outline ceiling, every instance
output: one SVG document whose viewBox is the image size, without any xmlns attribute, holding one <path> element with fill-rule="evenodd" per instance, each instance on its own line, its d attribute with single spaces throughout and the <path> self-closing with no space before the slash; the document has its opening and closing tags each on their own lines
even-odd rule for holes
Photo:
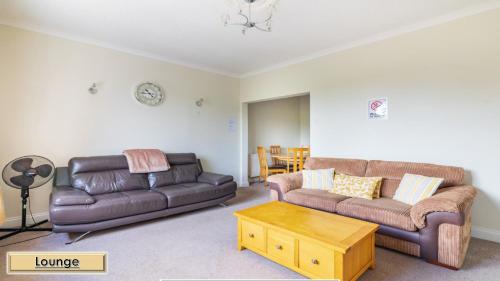
<svg viewBox="0 0 500 281">
<path fill-rule="evenodd" d="M 242 76 L 356 45 L 429 25 L 500 6 L 496 0 L 281 0 L 278 4 L 271 33 L 250 31 L 243 36 L 239 27 L 223 27 L 221 16 L 229 10 L 226 0 L 41 0 L 0 0 L 0 23 L 52 34 L 189 66 L 235 76 Z"/>
</svg>

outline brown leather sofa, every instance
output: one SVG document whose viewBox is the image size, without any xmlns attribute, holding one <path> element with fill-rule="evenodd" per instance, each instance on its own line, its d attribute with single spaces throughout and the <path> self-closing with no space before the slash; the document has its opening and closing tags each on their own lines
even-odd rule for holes
<svg viewBox="0 0 500 281">
<path fill-rule="evenodd" d="M 356 176 L 383 177 L 380 199 L 369 200 L 344 196 L 320 190 L 302 189 L 302 177 L 300 172 L 291 174 L 275 175 L 269 178 L 270 185 L 273 197 L 278 200 L 376 223 L 381 225 L 376 235 L 376 244 L 381 246 L 422 258 L 431 263 L 437 264 L 450 268 L 457 269 L 462 266 L 467 250 L 471 235 L 471 208 L 476 192 L 474 187 L 464 185 L 464 169 L 457 167 L 418 163 L 329 158 L 309 158 L 304 165 L 305 169 L 335 168 L 335 172 Z M 430 198 L 423 200 L 412 206 L 392 199 L 399 184 L 405 173 L 409 173 L 444 178 L 444 182 L 435 194 Z"/>
<path fill-rule="evenodd" d="M 200 162 L 193 153 L 181 153 L 177 154 L 166 154 L 172 169 L 167 171 L 147 174 L 133 174 L 129 173 L 127 161 L 124 155 L 89 157 L 81 157 L 70 159 L 68 167 L 57 168 L 50 200 L 50 220 L 53 225 L 53 232 L 86 232 L 100 230 L 171 215 L 220 204 L 234 197 L 237 186 L 232 176 L 203 172 Z"/>
</svg>

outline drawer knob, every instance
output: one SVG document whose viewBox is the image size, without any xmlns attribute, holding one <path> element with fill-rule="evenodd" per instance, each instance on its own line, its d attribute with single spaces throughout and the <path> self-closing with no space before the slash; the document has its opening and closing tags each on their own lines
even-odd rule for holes
<svg viewBox="0 0 500 281">
<path fill-rule="evenodd" d="M 277 245 L 275 246 L 277 250 L 281 250 L 284 248 L 280 245 Z"/>
<path fill-rule="evenodd" d="M 316 259 L 312 259 L 311 262 L 313 264 L 318 265 L 319 263 L 320 262 Z"/>
<path fill-rule="evenodd" d="M 249 236 L 250 238 L 254 238 L 254 234 L 252 233 L 250 233 Z"/>
</svg>

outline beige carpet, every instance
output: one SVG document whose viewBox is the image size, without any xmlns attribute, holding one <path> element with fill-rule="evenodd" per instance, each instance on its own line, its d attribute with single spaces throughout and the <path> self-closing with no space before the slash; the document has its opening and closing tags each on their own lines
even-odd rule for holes
<svg viewBox="0 0 500 281">
<path fill-rule="evenodd" d="M 142 280 L 211 278 L 226 279 L 238 278 L 253 279 L 294 279 L 303 277 L 279 265 L 265 259 L 247 250 L 239 253 L 236 249 L 236 219 L 232 216 L 233 211 L 255 205 L 269 200 L 269 193 L 260 186 L 239 189 L 237 198 L 229 202 L 229 207 L 214 207 L 176 216 L 95 233 L 73 245 L 63 245 L 68 239 L 68 234 L 57 234 L 11 246 L 0 248 L 0 280 Z M 418 259 L 377 247 L 377 269 L 366 272 L 360 280 L 500 280 L 500 244 L 477 239 L 473 239 L 464 267 L 461 271 L 453 271 L 426 263 Z M 5 252 L 10 251 L 28 251 L 31 250 L 70 251 L 107 251 L 109 255 L 109 274 L 100 276 L 6 276 L 5 271 Z M 34 234 L 24 234 L 2 242 L 1 245 L 34 236 Z"/>
</svg>

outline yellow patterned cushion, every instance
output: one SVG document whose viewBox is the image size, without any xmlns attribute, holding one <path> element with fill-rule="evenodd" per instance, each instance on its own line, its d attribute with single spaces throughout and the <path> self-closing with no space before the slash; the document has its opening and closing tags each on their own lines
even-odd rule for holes
<svg viewBox="0 0 500 281">
<path fill-rule="evenodd" d="M 302 188 L 309 189 L 331 190 L 333 188 L 334 170 L 333 168 L 331 169 L 303 170 L 302 173 L 302 177 L 303 181 Z"/>
<path fill-rule="evenodd" d="M 380 198 L 380 194 L 382 183 L 383 180 L 381 179 L 378 183 L 375 189 L 373 194 L 373 198 L 376 199 Z"/>
<path fill-rule="evenodd" d="M 444 180 L 443 178 L 437 178 L 411 174 L 405 174 L 402 179 L 393 199 L 398 201 L 413 205 L 424 199 L 431 197 L 433 195 Z"/>
<path fill-rule="evenodd" d="M 372 200 L 374 196 L 375 190 L 380 187 L 382 179 L 381 177 L 361 177 L 351 176 L 343 174 L 336 174 L 334 180 L 334 188 L 331 192 L 342 195 L 347 196 L 367 199 Z"/>
</svg>

